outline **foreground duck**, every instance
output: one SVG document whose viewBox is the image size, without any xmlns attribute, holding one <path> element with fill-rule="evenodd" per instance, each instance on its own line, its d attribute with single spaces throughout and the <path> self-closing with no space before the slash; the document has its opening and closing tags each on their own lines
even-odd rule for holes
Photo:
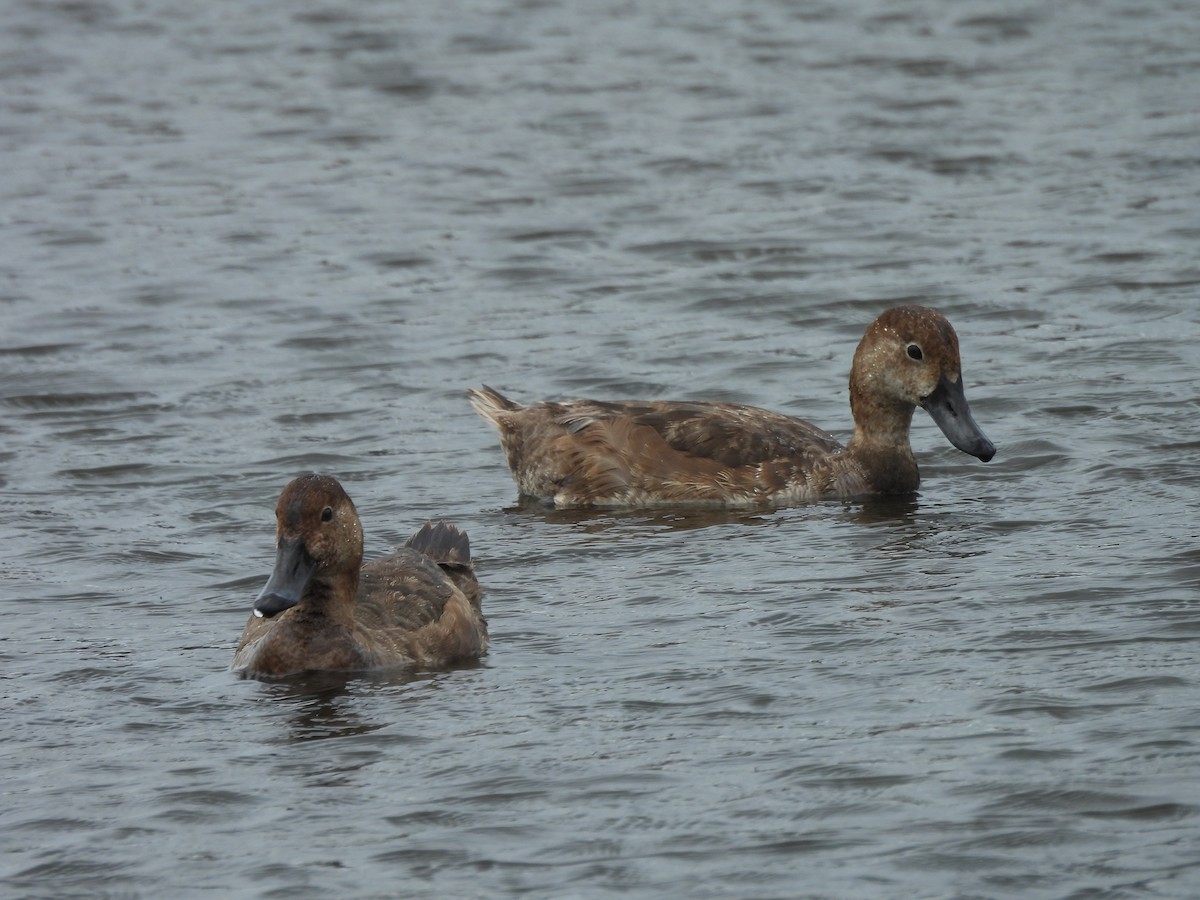
<svg viewBox="0 0 1200 900">
<path fill-rule="evenodd" d="M 277 502 L 277 556 L 274 570 L 258 598 L 234 656 L 232 669 L 249 677 L 271 677 L 316 670 L 347 671 L 394 667 L 435 667 L 480 656 L 487 649 L 488 635 L 480 604 L 482 591 L 473 572 L 467 535 L 448 523 L 427 524 L 390 556 L 363 564 L 363 531 L 354 505 L 335 477 L 314 474 L 298 477 L 286 486 Z"/>
<path fill-rule="evenodd" d="M 908 305 L 887 310 L 870 325 L 855 352 L 850 378 L 850 402 L 856 428 L 846 447 L 807 421 L 759 408 L 719 402 L 622 401 L 574 401 L 523 406 L 486 387 L 468 390 L 474 409 L 500 432 L 500 441 L 520 492 L 564 507 L 699 504 L 722 506 L 789 505 L 813 500 L 915 492 L 919 484 L 919 472 L 908 438 L 914 408 L 923 407 L 955 447 L 987 463 L 996 451 L 974 420 L 964 394 L 957 336 L 946 318 L 932 309 Z"/>
</svg>

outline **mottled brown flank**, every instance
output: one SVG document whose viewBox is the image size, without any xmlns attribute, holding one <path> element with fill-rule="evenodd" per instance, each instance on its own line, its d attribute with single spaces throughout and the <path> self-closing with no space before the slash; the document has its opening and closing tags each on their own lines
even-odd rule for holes
<svg viewBox="0 0 1200 900">
<path fill-rule="evenodd" d="M 370 562 L 362 570 L 356 617 L 360 642 L 372 648 L 379 665 L 388 665 L 387 660 L 405 656 L 418 666 L 442 665 L 446 662 L 477 657 L 484 649 L 487 634 L 473 623 L 484 625 L 479 602 L 482 592 L 469 566 L 454 566 L 455 574 L 469 587 L 470 595 L 461 590 L 445 569 L 420 553 L 407 548 L 399 550 L 392 556 Z"/>
<path fill-rule="evenodd" d="M 428 523 L 409 540 L 408 546 L 362 567 L 362 531 L 354 506 L 335 479 L 325 476 L 302 476 L 283 490 L 278 507 L 279 538 L 302 536 L 306 552 L 320 562 L 297 605 L 270 619 L 250 616 L 234 656 L 233 670 L 252 677 L 277 676 L 316 670 L 356 670 L 396 666 L 435 667 L 480 656 L 488 646 L 487 624 L 480 607 L 482 592 L 473 572 L 467 536 L 449 523 Z M 332 522 L 323 522 L 320 515 L 327 505 L 335 511 Z"/>
<path fill-rule="evenodd" d="M 886 311 L 868 328 L 855 353 L 849 385 L 855 432 L 845 448 L 826 432 L 805 421 L 760 408 L 715 402 L 623 401 L 578 400 L 523 406 L 486 386 L 468 391 L 475 410 L 495 427 L 520 492 L 562 506 L 638 506 L 685 503 L 732 506 L 783 505 L 817 499 L 912 492 L 919 486 L 919 475 L 908 437 L 914 407 L 935 390 L 942 375 L 957 383 L 960 376 L 958 341 L 953 329 L 941 313 L 920 307 L 901 307 Z M 922 347 L 922 361 L 907 356 L 909 343 Z"/>
<path fill-rule="evenodd" d="M 801 455 L 815 448 L 827 451 L 838 449 L 839 444 L 831 435 L 802 420 L 758 408 L 718 402 L 692 402 L 625 404 L 592 401 L 591 405 L 598 411 L 591 418 L 629 417 L 636 425 L 647 426 L 659 435 L 674 450 L 710 460 L 725 467 L 755 465 L 763 460 Z M 560 405 L 560 417 L 568 420 L 572 414 Z"/>
</svg>

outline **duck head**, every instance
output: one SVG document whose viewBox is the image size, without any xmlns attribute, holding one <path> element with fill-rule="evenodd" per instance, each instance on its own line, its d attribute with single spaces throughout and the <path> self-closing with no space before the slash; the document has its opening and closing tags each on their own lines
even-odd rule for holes
<svg viewBox="0 0 1200 900">
<path fill-rule="evenodd" d="M 868 423 L 902 429 L 905 445 L 913 408 L 919 406 L 928 412 L 947 438 L 957 448 L 987 463 L 994 455 L 996 449 L 974 420 L 963 389 L 958 339 L 948 320 L 935 310 L 916 306 L 904 306 L 885 311 L 869 327 L 855 353 L 850 385 L 851 401 L 858 433 L 865 431 Z"/>
<path fill-rule="evenodd" d="M 312 474 L 296 478 L 284 488 L 276 505 L 277 554 L 274 568 L 267 583 L 255 601 L 254 616 L 269 618 L 295 606 L 305 599 L 324 600 L 332 595 L 336 584 L 347 581 L 351 584 L 350 597 L 354 592 L 363 555 L 363 534 L 356 508 L 337 480 L 331 476 Z"/>
</svg>

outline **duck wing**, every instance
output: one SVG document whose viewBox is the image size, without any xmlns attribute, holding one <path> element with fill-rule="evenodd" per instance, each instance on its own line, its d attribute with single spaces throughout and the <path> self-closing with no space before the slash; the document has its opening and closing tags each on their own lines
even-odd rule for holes
<svg viewBox="0 0 1200 900">
<path fill-rule="evenodd" d="M 573 433 L 578 433 L 600 421 L 626 420 L 633 426 L 644 426 L 653 430 L 675 451 L 733 468 L 758 465 L 775 460 L 804 459 L 842 449 L 842 445 L 831 435 L 806 421 L 762 408 L 719 402 L 691 402 L 659 401 L 635 402 L 577 401 L 572 403 L 548 404 L 559 423 Z"/>
<path fill-rule="evenodd" d="M 366 563 L 361 571 L 355 616 L 358 636 L 378 654 L 400 653 L 421 664 L 434 665 L 476 657 L 486 650 L 488 638 L 486 621 L 481 614 L 482 590 L 474 574 L 466 534 L 445 523 L 428 523 L 392 555 Z"/>
<path fill-rule="evenodd" d="M 447 604 L 458 591 L 454 584 L 438 566 L 422 554 L 409 548 L 401 548 L 388 557 L 373 560 L 365 564 L 361 572 L 355 617 L 357 622 L 370 629 L 392 629 L 415 631 L 441 618 Z"/>
</svg>

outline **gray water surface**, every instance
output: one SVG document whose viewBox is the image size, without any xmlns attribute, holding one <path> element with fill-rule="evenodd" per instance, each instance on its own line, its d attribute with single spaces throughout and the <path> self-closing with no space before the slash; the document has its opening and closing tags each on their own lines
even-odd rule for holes
<svg viewBox="0 0 1200 900">
<path fill-rule="evenodd" d="M 3 5 L 0 53 L 0 477 L 7 512 L 2 577 L 0 891 L 11 897 L 1193 897 L 1200 893 L 1200 436 L 1200 13 L 1194 3 L 773 2 L 643 3 L 14 2 Z M 799 414 L 844 438 L 850 425 L 845 379 L 861 331 L 885 307 L 914 301 L 942 309 L 959 330 L 968 398 L 999 454 L 986 466 L 954 450 L 920 411 L 912 434 L 925 479 L 917 497 L 753 512 L 557 512 L 520 504 L 492 432 L 468 407 L 463 389 L 486 381 L 522 400 L 570 396 L 728 399 Z M 494 646 L 481 664 L 446 672 L 256 683 L 226 670 L 250 606 L 272 563 L 274 498 L 292 476 L 315 468 L 341 477 L 362 515 L 372 557 L 435 516 L 470 532 Z"/>
</svg>

